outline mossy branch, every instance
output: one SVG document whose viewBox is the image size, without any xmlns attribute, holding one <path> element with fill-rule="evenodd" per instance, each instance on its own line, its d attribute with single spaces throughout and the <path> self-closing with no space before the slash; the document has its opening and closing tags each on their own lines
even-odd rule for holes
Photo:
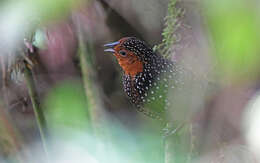
<svg viewBox="0 0 260 163">
<path fill-rule="evenodd" d="M 176 2 L 177 4 L 178 0 L 170 0 L 168 6 L 168 13 L 166 17 L 165 18 L 165 27 L 163 30 L 162 34 L 163 38 L 161 43 L 157 45 L 154 46 L 153 50 L 156 51 L 157 51 L 166 58 L 169 58 L 173 52 L 173 46 L 178 40 L 178 36 L 176 33 L 176 32 L 179 28 L 181 25 L 181 19 L 184 15 L 184 10 L 181 8 L 177 8 L 176 6 Z"/>
<path fill-rule="evenodd" d="M 157 45 L 154 46 L 153 50 L 158 52 L 166 58 L 170 58 L 174 53 L 174 45 L 177 44 L 180 39 L 180 35 L 176 33 L 181 26 L 182 24 L 182 19 L 185 13 L 183 9 L 179 7 L 176 6 L 178 0 L 169 0 L 168 7 L 168 12 L 165 18 L 164 17 L 165 22 L 165 26 L 162 32 L 162 36 L 163 38 L 161 43 Z M 187 132 L 182 133 L 180 134 L 178 130 L 182 129 L 183 128 L 182 124 L 180 128 L 178 127 L 174 133 L 171 133 L 169 137 L 164 141 L 165 163 L 179 162 L 177 160 L 180 158 L 179 153 L 181 151 L 175 149 L 179 148 L 176 146 L 180 146 L 180 142 L 177 141 L 179 141 L 187 138 L 183 138 L 185 137 Z M 185 146 L 184 144 L 181 145 Z"/>
</svg>

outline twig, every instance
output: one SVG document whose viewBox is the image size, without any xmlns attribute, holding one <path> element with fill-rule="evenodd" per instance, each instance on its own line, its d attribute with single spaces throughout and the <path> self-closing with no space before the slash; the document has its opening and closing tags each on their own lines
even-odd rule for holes
<svg viewBox="0 0 260 163">
<path fill-rule="evenodd" d="M 44 151 L 48 160 L 48 154 L 46 138 L 47 137 L 46 126 L 46 121 L 42 110 L 39 104 L 38 100 L 38 96 L 36 90 L 35 84 L 33 78 L 33 76 L 31 70 L 25 65 L 28 63 L 25 63 L 24 75 L 25 77 L 26 84 L 28 88 L 29 95 L 32 103 L 32 105 L 36 120 L 40 135 Z"/>
</svg>

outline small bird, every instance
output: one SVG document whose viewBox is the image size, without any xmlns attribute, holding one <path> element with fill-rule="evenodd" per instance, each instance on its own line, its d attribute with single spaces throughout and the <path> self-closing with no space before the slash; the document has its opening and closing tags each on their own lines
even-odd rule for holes
<svg viewBox="0 0 260 163">
<path fill-rule="evenodd" d="M 123 71 L 123 82 L 124 90 L 132 103 L 136 106 L 139 111 L 150 117 L 158 119 L 162 119 L 165 109 L 170 106 L 170 102 L 167 96 L 169 91 L 175 89 L 175 88 L 179 82 L 178 75 L 180 74 L 181 70 L 174 61 L 169 60 L 165 58 L 161 55 L 153 51 L 145 42 L 138 39 L 134 37 L 124 37 L 118 41 L 111 43 L 103 45 L 108 48 L 103 51 L 108 52 L 112 52 L 116 58 Z"/>
</svg>

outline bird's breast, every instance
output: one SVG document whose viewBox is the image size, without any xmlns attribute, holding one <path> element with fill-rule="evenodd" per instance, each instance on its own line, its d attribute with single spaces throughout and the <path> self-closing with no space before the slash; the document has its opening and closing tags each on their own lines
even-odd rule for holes
<svg viewBox="0 0 260 163">
<path fill-rule="evenodd" d="M 143 72 L 143 63 L 141 61 L 132 59 L 133 60 L 128 59 L 130 60 L 119 60 L 119 63 L 122 68 L 124 72 L 124 74 L 129 75 L 133 78 L 139 73 Z"/>
<path fill-rule="evenodd" d="M 150 63 L 146 64 L 143 65 L 143 71 L 138 73 L 133 77 L 130 75 L 125 74 L 124 77 L 124 85 L 125 91 L 130 98 L 132 103 L 138 106 L 145 104 L 146 105 L 150 103 L 152 105 L 160 106 L 164 106 L 167 101 L 167 95 L 169 90 L 175 87 L 176 77 L 174 74 L 174 70 L 172 70 L 172 65 L 167 63 L 168 62 L 164 62 L 161 64 L 154 64 Z M 159 108 L 164 108 L 162 107 L 156 107 Z"/>
</svg>

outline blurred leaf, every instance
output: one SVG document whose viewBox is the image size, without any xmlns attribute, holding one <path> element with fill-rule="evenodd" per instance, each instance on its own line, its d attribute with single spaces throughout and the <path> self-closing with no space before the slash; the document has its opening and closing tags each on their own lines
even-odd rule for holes
<svg viewBox="0 0 260 163">
<path fill-rule="evenodd" d="M 75 82 L 67 82 L 60 84 L 50 92 L 46 99 L 46 116 L 48 127 L 52 132 L 57 133 L 61 132 L 62 135 L 65 132 L 67 136 L 74 136 L 75 132 L 83 132 L 90 128 L 86 99 L 84 93 L 84 89 L 80 83 L 73 81 Z"/>
<path fill-rule="evenodd" d="M 113 150 L 110 155 L 113 160 L 112 162 L 120 162 L 133 163 L 131 162 L 140 163 L 152 163 L 163 162 L 164 158 L 163 140 L 160 131 L 161 128 L 158 127 L 158 122 L 152 121 L 148 120 L 150 121 L 141 123 L 138 127 L 133 129 L 127 128 L 120 123 L 110 122 L 109 129 L 112 136 L 109 142 L 112 146 L 111 150 Z M 101 158 L 101 162 L 105 162 L 107 159 L 107 157 Z M 104 154 L 108 153 L 106 150 Z"/>
<path fill-rule="evenodd" d="M 44 31 L 40 29 L 37 29 L 35 33 L 34 38 L 33 45 L 34 45 L 39 48 L 44 49 L 46 48 L 46 35 Z"/>
<path fill-rule="evenodd" d="M 68 14 L 70 13 L 71 8 L 75 7 L 80 1 L 81 0 L 26 0 L 27 3 L 30 7 L 31 5 L 31 10 L 42 19 L 45 20 L 55 19 Z"/>
<path fill-rule="evenodd" d="M 226 78 L 243 80 L 249 78 L 254 77 L 258 71 L 258 66 L 259 58 L 257 53 L 259 52 L 259 46 L 258 44 L 260 40 L 259 26 L 259 22 L 257 20 L 256 8 L 250 5 L 251 4 L 244 0 L 229 1 L 221 0 L 219 1 L 205 1 L 205 9 L 210 32 L 211 32 L 216 52 L 215 54 L 218 64 L 217 70 L 221 76 L 223 76 Z"/>
</svg>

